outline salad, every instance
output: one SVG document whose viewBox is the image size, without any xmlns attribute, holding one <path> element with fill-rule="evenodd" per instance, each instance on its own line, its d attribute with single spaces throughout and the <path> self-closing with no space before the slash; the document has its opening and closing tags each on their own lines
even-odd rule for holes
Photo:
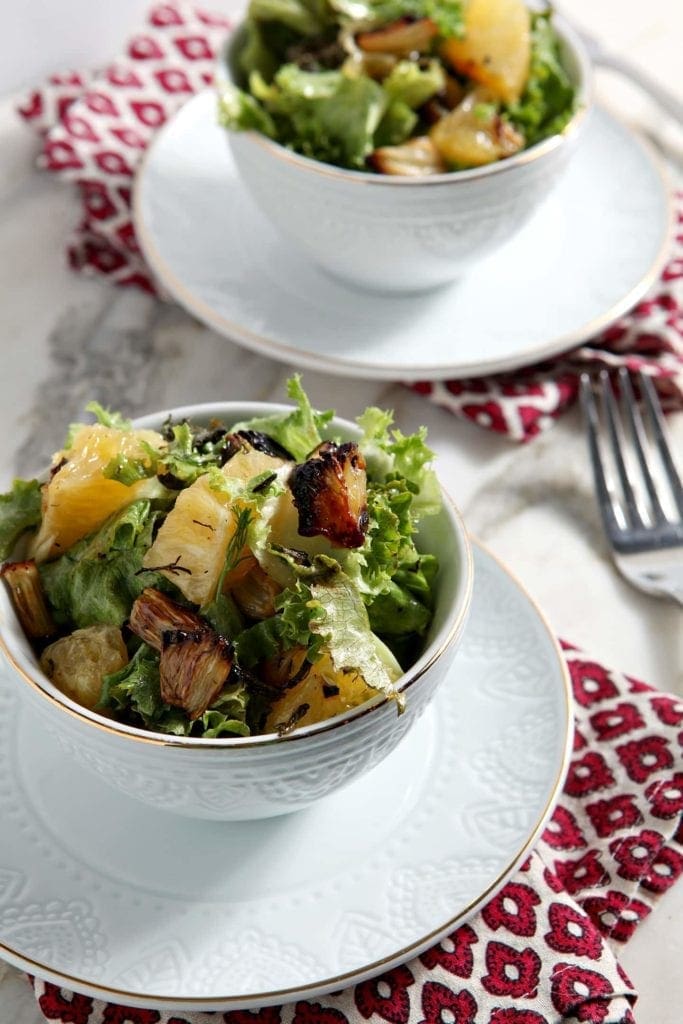
<svg viewBox="0 0 683 1024">
<path fill-rule="evenodd" d="M 358 442 L 330 438 L 331 411 L 314 411 L 296 375 L 287 383 L 294 409 L 238 423 L 201 425 L 167 420 L 160 431 L 139 429 L 93 402 L 88 407 L 97 422 L 74 425 L 46 480 L 16 480 L 10 492 L 0 496 L 0 559 L 12 558 L 1 570 L 20 620 L 46 674 L 70 699 L 119 721 L 159 733 L 211 737 L 280 733 L 326 719 L 383 692 L 402 706 L 394 683 L 418 655 L 431 620 L 437 558 L 416 548 L 415 535 L 420 519 L 441 509 L 441 499 L 423 429 L 408 437 L 392 427 L 392 414 L 369 407 L 357 420 L 362 434 Z"/>
<path fill-rule="evenodd" d="M 230 130 L 254 130 L 305 156 L 345 168 L 397 175 L 426 175 L 481 166 L 504 159 L 564 129 L 575 110 L 575 90 L 562 63 L 550 9 L 533 12 L 520 0 L 250 0 L 247 17 L 234 45 L 231 59 L 234 84 L 227 87 L 219 99 L 219 121 Z"/>
</svg>

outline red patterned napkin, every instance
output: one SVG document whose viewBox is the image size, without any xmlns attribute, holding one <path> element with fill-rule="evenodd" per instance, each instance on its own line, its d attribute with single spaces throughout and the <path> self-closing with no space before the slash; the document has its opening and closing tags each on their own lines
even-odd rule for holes
<svg viewBox="0 0 683 1024">
<path fill-rule="evenodd" d="M 104 1004 L 35 979 L 33 985 L 45 1019 L 63 1024 L 307 1024 L 551 1024 L 571 1019 L 592 1024 L 634 1024 L 635 990 L 615 958 L 614 946 L 626 942 L 683 870 L 683 701 L 600 665 L 572 647 L 564 645 L 575 697 L 576 733 L 574 751 L 561 801 L 535 850 L 508 884 L 469 922 L 415 960 L 342 992 L 284 1006 L 219 1014 L 167 1014 Z"/>
<path fill-rule="evenodd" d="M 153 293 L 157 290 L 138 248 L 130 213 L 131 181 L 142 155 L 157 130 L 191 95 L 211 83 L 214 57 L 225 36 L 229 21 L 183 0 L 153 5 L 143 27 L 130 41 L 125 54 L 98 72 L 56 75 L 25 99 L 19 113 L 44 137 L 39 165 L 78 186 L 82 202 L 82 218 L 67 246 L 70 263 L 77 270 L 106 276 L 120 285 L 136 285 Z M 415 384 L 415 389 L 451 412 L 517 441 L 527 440 L 550 426 L 576 398 L 579 371 L 591 366 L 640 368 L 652 375 L 668 409 L 683 408 L 683 196 L 679 198 L 677 235 L 669 263 L 649 295 L 628 315 L 591 342 L 566 356 L 526 370 L 475 379 Z"/>
</svg>

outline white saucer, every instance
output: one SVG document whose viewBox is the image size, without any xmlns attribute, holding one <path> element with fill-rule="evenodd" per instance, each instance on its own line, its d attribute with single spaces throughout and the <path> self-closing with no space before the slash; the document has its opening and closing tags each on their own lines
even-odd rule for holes
<svg viewBox="0 0 683 1024">
<path fill-rule="evenodd" d="M 172 1009 L 229 1009 L 310 997 L 371 976 L 422 951 L 455 928 L 503 885 L 543 829 L 564 779 L 573 731 L 567 669 L 548 627 L 530 599 L 492 556 L 476 547 L 473 609 L 455 665 L 434 703 L 388 759 L 360 781 L 306 811 L 260 822 L 228 823 L 186 820 L 145 806 L 123 796 L 61 756 L 57 743 L 30 715 L 9 669 L 0 670 L 0 954 L 14 965 L 67 988 L 129 1004 Z"/>
<path fill-rule="evenodd" d="M 207 91 L 190 100 L 157 136 L 138 175 L 134 205 L 136 233 L 147 261 L 166 290 L 195 316 L 234 341 L 279 360 L 330 373 L 390 380 L 442 379 L 511 369 L 559 353 L 592 336 L 630 308 L 653 283 L 666 258 L 672 217 L 669 193 L 656 158 L 636 136 L 602 110 L 595 110 L 566 176 L 516 238 L 453 285 L 427 294 L 399 297 L 362 292 L 330 278 L 280 238 L 255 207 L 237 176 L 223 129 L 216 124 L 215 94 Z"/>
</svg>

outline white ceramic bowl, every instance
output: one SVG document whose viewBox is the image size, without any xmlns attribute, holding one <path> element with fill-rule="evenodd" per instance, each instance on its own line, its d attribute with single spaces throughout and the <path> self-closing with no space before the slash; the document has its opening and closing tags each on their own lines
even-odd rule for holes
<svg viewBox="0 0 683 1024">
<path fill-rule="evenodd" d="M 405 292 L 425 290 L 454 280 L 478 260 L 510 239 L 526 222 L 556 184 L 580 138 L 591 98 L 591 65 L 581 39 L 561 18 L 555 18 L 563 62 L 577 90 L 577 111 L 565 130 L 510 158 L 480 168 L 418 178 L 381 175 L 337 168 L 299 155 L 255 132 L 227 132 L 233 156 L 246 188 L 271 223 L 326 270 L 356 286 L 372 290 Z M 228 76 L 232 53 L 241 45 L 239 28 L 228 43 L 217 81 L 219 91 Z"/>
<path fill-rule="evenodd" d="M 70 757 L 114 787 L 146 803 L 191 817 L 228 820 L 269 817 L 302 808 L 362 775 L 386 757 L 415 722 L 434 695 L 453 660 L 468 613 L 472 588 L 472 558 L 465 526 L 446 495 L 442 512 L 425 520 L 418 539 L 419 547 L 437 554 L 441 563 L 437 580 L 435 615 L 423 654 L 396 685 L 406 695 L 406 711 L 399 716 L 394 702 L 380 696 L 352 711 L 281 737 L 271 734 L 250 738 L 212 739 L 165 736 L 119 724 L 70 700 L 44 675 L 16 617 L 6 588 L 0 584 L 0 646 L 15 671 L 18 689 Z M 216 418 L 227 424 L 287 407 L 260 403 L 221 403 L 170 410 L 175 419 L 186 417 L 200 424 Z M 335 418 L 329 432 L 351 438 L 359 436 L 357 425 Z M 166 411 L 137 420 L 135 425 L 159 429 L 167 415 Z"/>
</svg>

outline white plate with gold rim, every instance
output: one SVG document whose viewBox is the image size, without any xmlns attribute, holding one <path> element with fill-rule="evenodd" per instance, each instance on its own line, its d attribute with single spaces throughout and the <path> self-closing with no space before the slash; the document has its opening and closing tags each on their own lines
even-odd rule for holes
<svg viewBox="0 0 683 1024">
<path fill-rule="evenodd" d="M 216 96 L 210 91 L 193 97 L 158 134 L 137 176 L 134 204 L 135 229 L 146 260 L 164 288 L 191 313 L 233 341 L 282 361 L 325 372 L 376 379 L 411 380 L 472 376 L 512 369 L 560 353 L 594 335 L 633 305 L 656 279 L 667 254 L 672 222 L 670 195 L 658 162 L 648 147 L 604 110 L 594 110 L 564 178 L 517 236 L 450 286 L 419 295 L 391 296 L 357 290 L 330 277 L 284 241 L 257 210 L 238 177 L 223 129 L 216 124 Z"/>
<path fill-rule="evenodd" d="M 383 763 L 356 783 L 304 811 L 268 820 L 239 823 L 193 821 L 152 809 L 122 795 L 66 758 L 22 702 L 10 668 L 0 665 L 0 955 L 15 965 L 66 988 L 128 1004 L 165 1009 L 227 1009 L 269 1004 L 318 995 L 374 975 L 421 952 L 460 924 L 503 885 L 538 837 L 559 794 L 567 767 L 572 735 L 571 700 L 566 666 L 547 625 L 529 597 L 493 557 L 475 544 L 475 586 L 470 620 L 450 674 L 420 721 Z"/>
</svg>

